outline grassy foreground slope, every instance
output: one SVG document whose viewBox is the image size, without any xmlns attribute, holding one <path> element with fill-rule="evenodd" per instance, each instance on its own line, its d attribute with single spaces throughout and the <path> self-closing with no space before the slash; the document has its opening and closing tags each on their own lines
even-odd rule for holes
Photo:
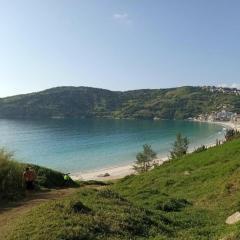
<svg viewBox="0 0 240 240">
<path fill-rule="evenodd" d="M 43 239 L 60 240 L 76 240 L 80 239 L 93 240 L 100 239 L 104 240 L 137 239 L 146 239 L 150 236 L 159 233 L 166 235 L 172 234 L 168 226 L 169 221 L 164 217 L 137 206 L 123 198 L 116 193 L 109 190 L 97 190 L 89 188 L 80 190 L 77 194 L 62 200 L 53 201 L 42 205 L 34 209 L 19 221 L 7 235 L 5 239 L 17 239 L 25 240 L 30 239 L 39 240 Z"/>
<path fill-rule="evenodd" d="M 173 219 L 177 225 L 175 239 L 240 239 L 240 223 L 233 226 L 227 226 L 225 223 L 226 218 L 240 209 L 240 140 L 235 140 L 199 153 L 193 153 L 177 161 L 167 163 L 163 166 L 143 175 L 125 178 L 113 188 L 133 202 L 137 204 L 159 212 L 165 212 L 165 216 Z"/>
<path fill-rule="evenodd" d="M 210 239 L 235 240 L 240 239 L 240 223 L 230 226 L 225 224 L 226 218 L 240 209 L 240 140 L 235 140 L 202 152 L 191 154 L 179 160 L 167 163 L 145 174 L 134 176 L 129 176 L 112 185 L 99 190 L 93 189 L 83 189 L 78 193 L 66 199 L 57 201 L 42 205 L 34 209 L 15 224 L 7 239 L 54 239 L 72 240 L 79 239 L 117 239 L 186 240 L 204 240 Z"/>
</svg>

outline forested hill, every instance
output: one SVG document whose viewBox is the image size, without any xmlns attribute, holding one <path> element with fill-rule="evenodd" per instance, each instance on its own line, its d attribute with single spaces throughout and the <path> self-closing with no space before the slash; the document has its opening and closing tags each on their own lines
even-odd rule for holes
<svg viewBox="0 0 240 240">
<path fill-rule="evenodd" d="M 232 90 L 226 91 L 221 91 L 217 88 L 205 87 L 183 87 L 167 89 L 147 89 L 121 92 L 87 87 L 58 87 L 34 93 L 9 97 L 0 99 L 0 118 L 50 118 L 73 117 L 79 118 L 98 117 L 123 118 L 138 118 L 153 119 L 154 117 L 162 119 L 184 119 L 195 116 L 201 113 L 207 113 L 212 111 L 221 110 L 225 105 L 229 111 L 240 112 L 240 95 Z"/>
</svg>

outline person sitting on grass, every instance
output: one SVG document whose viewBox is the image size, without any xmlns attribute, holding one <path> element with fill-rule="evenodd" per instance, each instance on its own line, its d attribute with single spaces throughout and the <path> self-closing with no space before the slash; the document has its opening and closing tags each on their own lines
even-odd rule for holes
<svg viewBox="0 0 240 240">
<path fill-rule="evenodd" d="M 36 179 L 36 174 L 33 168 L 32 170 L 30 167 L 26 167 L 26 168 L 23 174 L 23 181 L 24 179 L 26 189 L 30 191 L 33 190 L 34 190 L 34 182 Z"/>
</svg>

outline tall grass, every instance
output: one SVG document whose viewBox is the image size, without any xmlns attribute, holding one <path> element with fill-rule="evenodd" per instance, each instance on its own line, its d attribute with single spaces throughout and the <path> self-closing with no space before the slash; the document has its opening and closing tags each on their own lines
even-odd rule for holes
<svg viewBox="0 0 240 240">
<path fill-rule="evenodd" d="M 63 173 L 50 169 L 36 165 L 28 164 L 24 163 L 20 163 L 14 160 L 13 154 L 10 153 L 3 149 L 0 149 L 0 200 L 17 200 L 24 196 L 25 192 L 25 188 L 22 177 L 24 171 L 27 165 L 34 169 L 37 175 L 36 184 L 36 189 L 45 188 L 54 188 L 69 187 L 73 187 L 78 186 L 74 181 L 70 180 L 66 183 L 63 176 Z"/>
<path fill-rule="evenodd" d="M 17 162 L 13 160 L 13 155 L 1 148 L 0 153 L 0 200 L 4 199 L 8 199 L 10 198 L 15 200 L 24 195 L 24 188 L 22 182 L 22 175 L 24 167 L 24 165 Z"/>
</svg>

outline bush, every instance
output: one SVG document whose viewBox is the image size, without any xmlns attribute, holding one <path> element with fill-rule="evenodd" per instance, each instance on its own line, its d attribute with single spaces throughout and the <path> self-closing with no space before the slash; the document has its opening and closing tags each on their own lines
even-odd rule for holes
<svg viewBox="0 0 240 240">
<path fill-rule="evenodd" d="M 34 168 L 36 172 L 37 176 L 37 181 L 40 186 L 48 188 L 59 187 L 63 187 L 65 184 L 64 178 L 62 173 L 42 167 L 34 165 L 32 165 L 32 168 Z"/>
<path fill-rule="evenodd" d="M 161 202 L 156 205 L 156 209 L 157 209 L 168 212 L 175 212 L 179 211 L 183 208 L 189 205 L 190 205 L 190 201 L 189 203 L 186 199 L 171 199 L 164 202 Z"/>
<path fill-rule="evenodd" d="M 75 181 L 77 182 L 79 186 L 107 186 L 113 184 L 109 182 L 105 182 L 96 180 L 89 180 L 87 181 Z"/>
<path fill-rule="evenodd" d="M 16 200 L 24 195 L 24 188 L 22 182 L 22 173 L 24 168 L 23 165 L 13 161 L 12 154 L 9 153 L 2 149 L 0 151 L 0 200 L 7 199 L 11 199 Z"/>
<path fill-rule="evenodd" d="M 228 141 L 238 138 L 240 138 L 240 132 L 236 130 L 232 129 L 228 129 L 225 135 L 225 140 Z"/>
<path fill-rule="evenodd" d="M 109 189 L 106 189 L 99 191 L 98 194 L 100 197 L 112 199 L 116 199 L 122 201 L 126 201 L 120 194 Z"/>
<path fill-rule="evenodd" d="M 207 150 L 207 147 L 204 145 L 203 145 L 199 147 L 194 150 L 193 153 L 199 153 Z"/>
<path fill-rule="evenodd" d="M 87 214 L 91 212 L 91 209 L 84 205 L 82 202 L 78 201 L 71 201 L 69 205 L 70 206 L 70 210 L 74 212 L 74 213 Z"/>
<path fill-rule="evenodd" d="M 189 141 L 187 137 L 183 137 L 180 132 L 176 135 L 176 139 L 173 145 L 173 147 L 171 151 L 170 152 L 170 159 L 172 160 L 177 159 L 187 154 L 188 147 L 189 145 Z"/>
<path fill-rule="evenodd" d="M 153 160 L 155 159 L 157 155 L 156 152 L 153 151 L 150 145 L 145 144 L 144 146 L 143 144 L 143 151 L 137 154 L 136 159 L 137 159 L 134 166 L 133 165 L 134 170 L 138 172 L 139 173 L 147 172 L 153 165 L 154 164 Z"/>
</svg>

